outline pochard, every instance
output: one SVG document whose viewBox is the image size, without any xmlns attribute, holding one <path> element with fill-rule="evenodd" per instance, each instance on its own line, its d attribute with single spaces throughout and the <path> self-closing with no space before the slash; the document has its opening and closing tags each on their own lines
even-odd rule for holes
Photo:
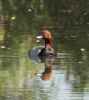
<svg viewBox="0 0 89 100">
<path fill-rule="evenodd" d="M 48 30 L 46 29 L 42 31 L 41 34 L 36 37 L 38 39 L 44 39 L 45 43 L 45 44 L 44 48 L 41 49 L 38 55 L 39 56 L 47 56 L 51 55 L 52 56 L 56 56 L 56 54 L 53 48 L 52 47 L 52 41 L 51 43 L 52 37 L 52 33 Z"/>
<path fill-rule="evenodd" d="M 43 46 L 37 46 L 31 49 L 28 53 L 29 56 L 33 59 L 38 61 L 38 58 L 50 56 L 53 57 L 57 56 L 57 55 L 52 47 L 52 41 L 51 43 L 52 38 L 52 34 L 49 30 L 45 29 L 41 32 L 41 34 L 36 36 L 36 39 L 41 40 L 39 39 L 43 39 L 45 41 L 45 45 Z"/>
</svg>

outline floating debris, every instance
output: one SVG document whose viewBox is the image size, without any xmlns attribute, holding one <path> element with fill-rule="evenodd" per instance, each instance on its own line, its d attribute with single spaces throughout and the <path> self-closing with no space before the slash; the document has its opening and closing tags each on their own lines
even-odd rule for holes
<svg viewBox="0 0 89 100">
<path fill-rule="evenodd" d="M 0 47 L 2 49 L 7 48 L 4 46 L 5 45 L 1 46 Z"/>
<path fill-rule="evenodd" d="M 15 20 L 16 18 L 17 17 L 13 16 L 12 15 L 11 20 Z"/>
<path fill-rule="evenodd" d="M 79 61 L 78 63 L 80 64 L 84 62 Z"/>
<path fill-rule="evenodd" d="M 80 49 L 82 52 L 86 50 L 83 48 Z"/>
<path fill-rule="evenodd" d="M 71 13 L 72 12 L 71 8 L 70 10 L 61 10 L 61 12 L 67 13 Z"/>
<path fill-rule="evenodd" d="M 33 9 L 28 9 L 28 12 L 31 12 L 32 10 Z"/>
</svg>

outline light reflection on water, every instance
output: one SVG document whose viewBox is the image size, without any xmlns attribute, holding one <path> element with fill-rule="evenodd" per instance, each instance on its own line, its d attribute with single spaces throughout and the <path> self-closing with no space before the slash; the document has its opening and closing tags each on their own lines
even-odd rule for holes
<svg viewBox="0 0 89 100">
<path fill-rule="evenodd" d="M 23 53 L 12 52 L 8 50 L 4 52 L 1 51 L 0 58 L 0 100 L 63 100 L 88 100 L 89 98 L 89 72 L 88 63 L 88 54 L 83 54 L 83 56 L 76 56 L 74 52 L 74 54 L 63 53 L 61 52 L 57 58 L 52 62 L 52 71 L 51 75 L 53 77 L 49 80 L 42 80 L 40 75 L 35 74 L 38 73 L 38 74 L 44 72 L 45 66 L 45 64 L 43 63 L 38 63 L 34 61 L 27 56 L 26 51 Z M 85 56 L 87 57 L 84 57 Z"/>
</svg>

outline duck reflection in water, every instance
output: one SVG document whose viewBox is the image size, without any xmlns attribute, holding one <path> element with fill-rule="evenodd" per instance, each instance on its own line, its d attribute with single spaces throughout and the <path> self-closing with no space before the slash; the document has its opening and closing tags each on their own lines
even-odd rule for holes
<svg viewBox="0 0 89 100">
<path fill-rule="evenodd" d="M 45 58 L 44 60 L 45 68 L 43 73 L 42 74 L 41 79 L 44 80 L 48 80 L 52 79 L 52 65 L 53 59 L 51 58 Z"/>
<path fill-rule="evenodd" d="M 42 80 L 51 80 L 52 78 L 52 66 L 54 59 L 55 58 L 43 57 L 41 59 L 44 63 L 45 67 L 43 72 L 40 74 L 42 75 L 40 75 Z M 36 76 L 38 74 L 37 72 Z"/>
</svg>

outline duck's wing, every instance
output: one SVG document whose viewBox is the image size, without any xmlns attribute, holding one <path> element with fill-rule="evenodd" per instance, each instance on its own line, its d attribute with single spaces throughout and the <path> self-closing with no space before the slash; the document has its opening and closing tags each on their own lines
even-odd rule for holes
<svg viewBox="0 0 89 100">
<path fill-rule="evenodd" d="M 37 46 L 35 47 L 30 50 L 29 49 L 28 55 L 31 59 L 35 60 L 38 59 L 38 55 L 40 52 L 44 47 L 45 46 Z"/>
</svg>

